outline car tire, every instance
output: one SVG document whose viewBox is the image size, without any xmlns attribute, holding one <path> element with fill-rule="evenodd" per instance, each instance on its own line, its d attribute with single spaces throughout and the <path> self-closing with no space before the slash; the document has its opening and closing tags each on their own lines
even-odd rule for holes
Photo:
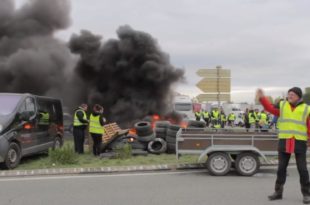
<svg viewBox="0 0 310 205">
<path fill-rule="evenodd" d="M 156 127 L 155 130 L 156 133 L 166 133 L 167 129 L 167 128 Z"/>
<path fill-rule="evenodd" d="M 176 142 L 176 138 L 174 137 L 172 137 L 168 135 L 166 137 L 166 141 L 169 143 L 175 143 Z"/>
<path fill-rule="evenodd" d="M 206 122 L 202 121 L 198 121 L 190 120 L 188 123 L 188 127 L 203 128 L 207 127 L 206 126 Z"/>
<path fill-rule="evenodd" d="M 157 154 L 165 153 L 167 149 L 167 142 L 162 139 L 158 138 L 157 138 L 153 140 L 148 143 L 148 150 L 150 153 Z"/>
<path fill-rule="evenodd" d="M 175 154 L 176 152 L 176 144 L 174 143 L 167 142 L 167 151 L 165 151 L 169 154 Z"/>
<path fill-rule="evenodd" d="M 159 133 L 155 133 L 155 137 L 158 138 L 164 139 L 165 141 L 166 137 L 166 134 Z"/>
<path fill-rule="evenodd" d="M 21 159 L 21 151 L 20 147 L 17 143 L 13 142 L 12 141 L 9 145 L 8 151 L 6 155 L 5 160 L 2 165 L 4 169 L 12 169 L 16 168 L 19 164 Z"/>
<path fill-rule="evenodd" d="M 167 132 L 167 136 L 174 137 L 175 138 L 177 134 L 178 131 L 168 129 Z"/>
<path fill-rule="evenodd" d="M 155 128 L 168 128 L 170 124 L 170 122 L 168 121 L 157 121 L 155 124 Z"/>
<path fill-rule="evenodd" d="M 172 124 L 169 125 L 169 130 L 172 130 L 177 132 L 178 131 L 180 130 L 178 129 L 182 128 L 178 125 Z"/>
<path fill-rule="evenodd" d="M 136 123 L 134 126 L 138 136 L 147 136 L 151 134 L 152 134 L 153 130 L 152 131 L 151 123 L 146 121 L 143 121 Z"/>
<path fill-rule="evenodd" d="M 138 141 L 143 142 L 149 142 L 155 139 L 155 134 L 153 133 L 147 136 L 138 136 Z"/>
</svg>

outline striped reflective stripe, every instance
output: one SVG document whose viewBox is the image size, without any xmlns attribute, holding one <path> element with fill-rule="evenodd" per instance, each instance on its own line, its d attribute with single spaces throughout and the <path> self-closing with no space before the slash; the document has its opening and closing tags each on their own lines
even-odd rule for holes
<svg viewBox="0 0 310 205">
<path fill-rule="evenodd" d="M 287 119 L 279 118 L 278 122 L 283 123 L 287 122 L 288 123 L 292 123 L 300 125 L 304 125 L 306 124 L 302 121 L 295 120 L 291 119 Z"/>
<path fill-rule="evenodd" d="M 303 132 L 290 130 L 279 130 L 279 134 L 287 134 L 296 135 L 307 136 L 307 132 Z"/>
<path fill-rule="evenodd" d="M 100 125 L 98 125 L 98 121 L 90 120 L 90 123 L 89 128 L 96 128 L 94 129 L 98 128 L 96 129 L 102 129 L 102 126 Z"/>
<path fill-rule="evenodd" d="M 98 134 L 102 134 L 104 133 L 104 129 L 102 125 L 101 127 L 100 120 L 100 115 L 95 116 L 92 114 L 91 113 L 90 117 L 89 132 L 91 133 Z"/>
<path fill-rule="evenodd" d="M 285 105 L 286 105 L 287 101 L 284 101 L 280 111 L 280 119 L 279 117 L 278 122 L 285 122 L 292 123 L 300 125 L 305 125 L 305 123 L 307 116 L 308 111 L 308 107 L 307 105 L 304 111 L 303 116 L 301 121 L 298 120 L 288 119 L 283 118 Z"/>
</svg>

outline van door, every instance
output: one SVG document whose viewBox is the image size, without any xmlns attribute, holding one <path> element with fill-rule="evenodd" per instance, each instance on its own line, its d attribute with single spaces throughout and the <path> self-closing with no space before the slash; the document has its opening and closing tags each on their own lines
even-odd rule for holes
<svg viewBox="0 0 310 205">
<path fill-rule="evenodd" d="M 36 122 L 36 108 L 34 98 L 30 97 L 27 97 L 21 105 L 19 106 L 18 113 L 19 116 L 26 113 L 29 114 L 29 118 L 27 121 L 23 121 L 23 120 L 18 118 L 17 120 L 17 124 L 22 125 L 19 129 L 18 135 L 18 139 L 21 143 L 22 150 L 22 154 L 29 154 L 33 152 L 33 148 L 37 143 L 36 133 L 37 129 Z"/>
<path fill-rule="evenodd" d="M 37 99 L 38 111 L 37 115 L 38 121 L 38 141 L 39 145 L 44 146 L 44 149 L 48 149 L 52 140 L 52 136 L 54 134 L 49 132 L 53 129 L 51 129 L 52 123 L 51 124 L 54 114 L 54 108 L 51 102 L 47 99 L 42 98 L 38 97 Z"/>
</svg>

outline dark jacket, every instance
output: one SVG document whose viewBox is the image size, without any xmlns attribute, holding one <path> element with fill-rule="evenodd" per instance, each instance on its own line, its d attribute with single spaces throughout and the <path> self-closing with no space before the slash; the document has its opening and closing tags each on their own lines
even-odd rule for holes
<svg viewBox="0 0 310 205">
<path fill-rule="evenodd" d="M 84 115 L 82 111 L 81 112 L 79 107 L 78 109 L 75 110 L 78 120 L 83 123 L 87 123 L 88 125 L 89 121 L 84 119 Z M 79 126 L 73 126 L 76 128 L 84 129 L 88 126 L 86 125 L 83 125 Z"/>
</svg>

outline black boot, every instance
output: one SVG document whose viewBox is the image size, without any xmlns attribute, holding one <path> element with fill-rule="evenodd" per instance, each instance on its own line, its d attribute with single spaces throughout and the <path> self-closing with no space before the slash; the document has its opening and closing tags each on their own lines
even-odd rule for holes
<svg viewBox="0 0 310 205">
<path fill-rule="evenodd" d="M 278 200 L 282 199 L 283 189 L 283 185 L 281 184 L 276 184 L 275 187 L 275 191 L 272 195 L 268 196 L 269 200 Z"/>
<path fill-rule="evenodd" d="M 305 186 L 302 186 L 301 189 L 303 196 L 303 203 L 306 204 L 310 204 L 310 194 L 309 185 Z"/>
<path fill-rule="evenodd" d="M 304 195 L 303 198 L 303 203 L 306 204 L 310 204 L 310 196 L 308 196 Z"/>
</svg>

